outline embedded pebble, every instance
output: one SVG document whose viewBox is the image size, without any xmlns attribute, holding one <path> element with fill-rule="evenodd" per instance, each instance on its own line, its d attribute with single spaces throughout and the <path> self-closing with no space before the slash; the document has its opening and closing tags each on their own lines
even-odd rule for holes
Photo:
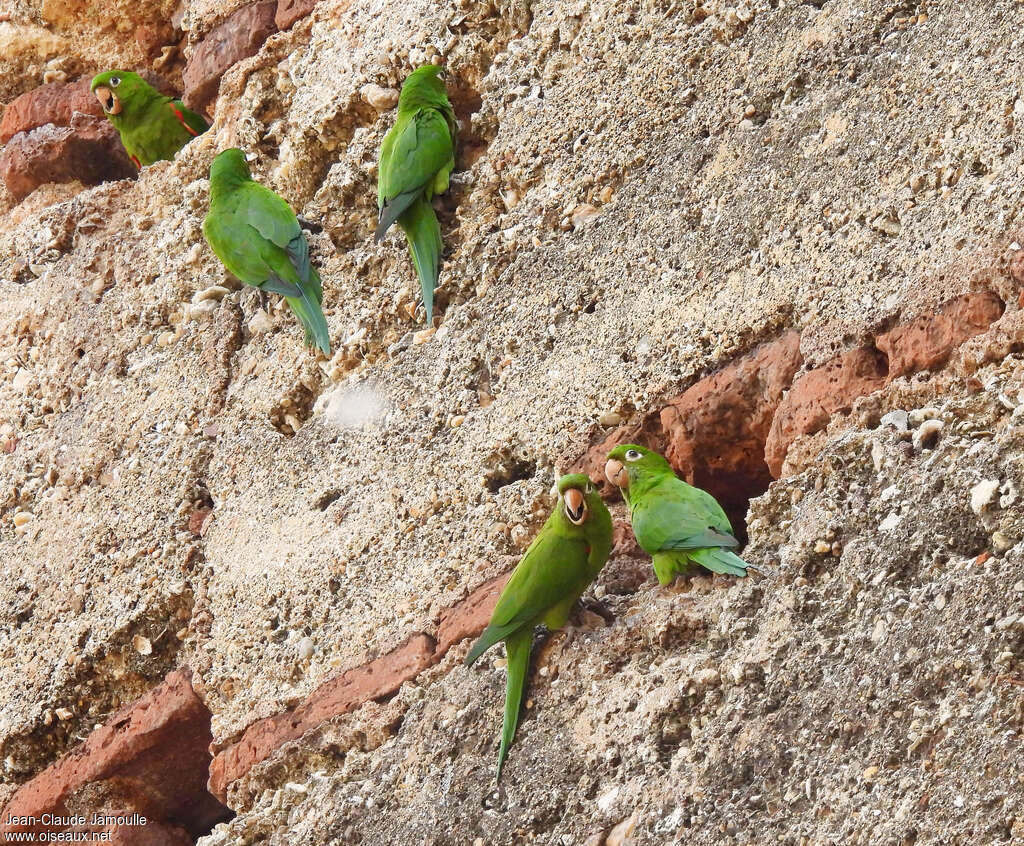
<svg viewBox="0 0 1024 846">
<path fill-rule="evenodd" d="M 915 409 L 909 412 L 908 418 L 909 424 L 916 427 L 926 421 L 935 419 L 939 415 L 939 410 L 934 407 L 923 407 L 925 408 Z"/>
<path fill-rule="evenodd" d="M 980 482 L 970 489 L 970 502 L 972 511 L 979 516 L 985 510 L 992 501 L 999 487 L 999 480 L 995 479 L 988 479 Z"/>
<path fill-rule="evenodd" d="M 310 637 L 306 636 L 299 641 L 296 648 L 300 659 L 307 659 L 311 658 L 314 652 L 314 640 Z"/>
<path fill-rule="evenodd" d="M 221 285 L 213 285 L 193 294 L 191 301 L 195 305 L 210 300 L 218 301 L 232 292 L 229 289 Z"/>
<path fill-rule="evenodd" d="M 258 309 L 246 325 L 252 335 L 256 336 L 264 334 L 270 331 L 273 327 L 273 322 L 270 316 L 265 310 Z"/>
<path fill-rule="evenodd" d="M 399 93 L 396 89 L 390 88 L 385 88 L 369 82 L 360 89 L 360 96 L 363 101 L 370 105 L 379 112 L 387 111 L 393 108 L 397 105 L 399 97 Z"/>
<path fill-rule="evenodd" d="M 588 203 L 578 205 L 574 208 L 571 214 L 571 223 L 574 228 L 579 228 L 585 225 L 601 214 L 600 210 L 596 207 Z"/>
<path fill-rule="evenodd" d="M 889 426 L 899 431 L 908 431 L 909 427 L 909 416 L 906 411 L 897 409 L 889 412 L 882 416 L 880 420 L 880 425 L 885 426 Z"/>
<path fill-rule="evenodd" d="M 16 528 L 20 528 L 25 526 L 34 519 L 34 515 L 30 512 L 21 511 L 14 514 L 13 521 Z"/>
<path fill-rule="evenodd" d="M 140 635 L 134 635 L 132 641 L 133 647 L 138 654 L 145 656 L 151 655 L 153 651 L 152 643 L 147 637 Z"/>
<path fill-rule="evenodd" d="M 1004 552 L 1010 549 L 1015 543 L 1005 534 L 1001 531 L 997 531 L 992 534 L 991 538 L 992 548 L 997 552 Z"/>
</svg>

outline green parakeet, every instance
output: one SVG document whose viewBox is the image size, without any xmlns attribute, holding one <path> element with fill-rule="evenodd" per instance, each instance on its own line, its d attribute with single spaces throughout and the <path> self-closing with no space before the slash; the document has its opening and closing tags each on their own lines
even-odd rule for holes
<svg viewBox="0 0 1024 846">
<path fill-rule="evenodd" d="M 629 507 L 633 532 L 640 546 L 652 556 L 654 570 L 661 584 L 666 585 L 678 574 L 685 573 L 691 560 L 715 573 L 745 576 L 748 568 L 761 571 L 729 550 L 738 546 L 728 518 L 719 504 L 710 494 L 677 478 L 667 460 L 659 454 L 639 445 L 625 443 L 609 452 L 604 472 L 609 481 L 620 488 Z"/>
<path fill-rule="evenodd" d="M 138 168 L 159 160 L 172 159 L 185 144 L 208 129 L 208 124 L 200 115 L 186 108 L 181 101 L 162 94 L 135 73 L 121 70 L 109 70 L 94 76 L 90 89 L 96 96 L 108 118 L 119 132 L 123 145 Z"/>
<path fill-rule="evenodd" d="M 499 598 L 489 624 L 468 654 L 465 664 L 470 665 L 485 651 L 499 641 L 505 641 L 507 662 L 506 700 L 497 769 L 498 778 L 515 734 L 525 686 L 534 628 L 542 623 L 552 632 L 564 626 L 575 603 L 605 564 L 612 546 L 612 522 L 609 512 L 588 477 L 582 473 L 563 476 L 558 483 L 559 502 L 515 569 Z"/>
<path fill-rule="evenodd" d="M 454 162 L 457 127 L 454 113 L 443 82 L 437 77 L 441 69 L 434 65 L 424 65 L 411 73 L 404 83 L 400 94 L 396 122 L 383 141 L 380 154 L 378 180 L 379 223 L 375 235 L 378 242 L 396 220 L 407 236 L 411 255 L 419 280 L 428 325 L 432 320 L 433 294 L 437 281 L 442 244 L 439 223 L 430 202 L 432 197 L 447 190 Z"/>
<path fill-rule="evenodd" d="M 217 154 L 210 171 L 210 208 L 202 227 L 207 242 L 229 272 L 245 283 L 264 291 L 282 295 L 305 328 L 305 344 L 317 347 L 326 355 L 330 355 L 328 328 L 321 306 L 322 290 L 320 277 L 310 261 L 308 245 L 295 213 L 280 196 L 252 180 L 243 152 L 235 147 Z"/>
</svg>

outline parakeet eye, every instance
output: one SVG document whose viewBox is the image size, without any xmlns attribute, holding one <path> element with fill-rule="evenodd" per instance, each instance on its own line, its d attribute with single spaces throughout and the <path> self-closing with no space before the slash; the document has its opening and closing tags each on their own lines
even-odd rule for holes
<svg viewBox="0 0 1024 846">
<path fill-rule="evenodd" d="M 628 461 L 636 461 L 642 458 L 642 453 L 638 452 L 640 451 L 630 449 L 626 451 L 625 456 Z"/>
<path fill-rule="evenodd" d="M 112 87 L 117 87 L 120 83 L 120 77 L 114 76 L 109 78 L 109 82 Z"/>
</svg>

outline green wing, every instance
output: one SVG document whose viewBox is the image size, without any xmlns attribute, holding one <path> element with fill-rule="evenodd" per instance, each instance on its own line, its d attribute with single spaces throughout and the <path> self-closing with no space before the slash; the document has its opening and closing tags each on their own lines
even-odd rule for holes
<svg viewBox="0 0 1024 846">
<path fill-rule="evenodd" d="M 681 550 L 714 547 L 734 547 L 739 544 L 733 536 L 729 520 L 715 499 L 709 494 L 684 482 L 672 475 L 639 496 L 633 496 L 631 503 L 631 520 L 634 533 L 640 546 L 650 554 L 669 549 Z"/>
<path fill-rule="evenodd" d="M 209 128 L 208 124 L 204 118 L 195 112 L 187 108 L 181 100 L 171 100 L 168 105 L 176 120 L 185 128 L 187 133 L 193 137 L 200 135 Z"/>
<path fill-rule="evenodd" d="M 420 109 L 408 116 L 401 116 L 382 144 L 378 181 L 378 204 L 380 211 L 380 224 L 377 231 L 378 240 L 395 220 L 423 193 L 428 199 L 436 192 L 438 173 L 445 172 L 445 182 L 454 164 L 452 136 L 447 122 L 442 114 L 434 109 Z"/>
<path fill-rule="evenodd" d="M 553 522 L 553 515 L 526 552 L 500 596 L 489 625 L 466 658 L 469 665 L 486 649 L 524 626 L 533 626 L 548 609 L 585 588 L 589 581 L 588 542 L 580 535 L 564 535 Z"/>
</svg>

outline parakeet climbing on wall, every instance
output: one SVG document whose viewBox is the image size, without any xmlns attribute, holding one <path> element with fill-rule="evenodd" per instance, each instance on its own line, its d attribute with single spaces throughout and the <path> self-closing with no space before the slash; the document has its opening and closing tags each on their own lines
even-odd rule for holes
<svg viewBox="0 0 1024 846">
<path fill-rule="evenodd" d="M 378 242 L 396 220 L 407 236 L 411 255 L 419 280 L 428 325 L 432 320 L 433 295 L 437 282 L 442 243 L 439 224 L 431 203 L 431 197 L 447 190 L 454 163 L 457 123 L 444 84 L 438 77 L 441 68 L 434 65 L 423 65 L 408 76 L 401 89 L 396 122 L 383 141 L 379 158 L 378 189 L 379 224 L 374 235 Z"/>
<path fill-rule="evenodd" d="M 738 546 L 728 518 L 719 504 L 710 494 L 677 478 L 667 460 L 659 454 L 639 445 L 625 443 L 609 452 L 604 472 L 609 481 L 620 488 L 629 507 L 633 531 L 639 545 L 652 556 L 654 569 L 660 583 L 665 586 L 678 574 L 684 573 L 692 560 L 715 573 L 745 576 L 748 568 L 762 572 L 760 568 L 748 563 L 729 550 Z"/>
<path fill-rule="evenodd" d="M 470 665 L 485 651 L 499 641 L 505 641 L 507 662 L 506 698 L 497 770 L 498 777 L 515 734 L 525 686 L 534 628 L 542 623 L 552 632 L 564 626 L 575 603 L 605 564 L 612 546 L 612 522 L 609 512 L 588 477 L 584 473 L 562 476 L 558 484 L 559 500 L 554 510 L 518 564 L 499 598 L 489 624 L 468 654 L 465 664 Z"/>
<path fill-rule="evenodd" d="M 172 159 L 176 153 L 191 140 L 209 128 L 204 118 L 185 107 L 181 101 L 162 94 L 135 73 L 121 70 L 109 70 L 94 76 L 90 88 L 99 101 L 105 114 L 119 132 L 123 145 L 138 168 L 159 160 Z"/>
<path fill-rule="evenodd" d="M 305 342 L 330 356 L 330 348 L 327 323 L 321 307 L 322 289 L 320 277 L 310 261 L 308 245 L 295 214 L 287 203 L 275 193 L 253 181 L 243 152 L 235 147 L 217 154 L 210 171 L 210 209 L 201 227 L 207 242 L 229 272 L 242 281 L 263 291 L 282 295 L 305 328 Z"/>
</svg>

